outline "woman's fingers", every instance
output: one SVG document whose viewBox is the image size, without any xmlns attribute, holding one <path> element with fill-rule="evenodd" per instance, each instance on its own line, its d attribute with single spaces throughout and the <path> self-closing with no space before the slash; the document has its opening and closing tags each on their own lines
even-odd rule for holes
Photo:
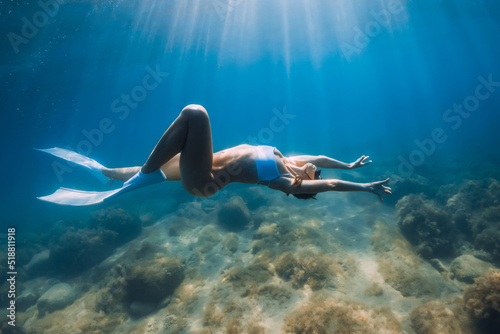
<svg viewBox="0 0 500 334">
<path fill-rule="evenodd" d="M 369 156 L 367 156 L 363 155 L 360 159 L 358 159 L 360 163 L 361 166 L 367 165 L 368 164 L 372 162 L 372 161 L 367 159 L 369 159 Z"/>
</svg>

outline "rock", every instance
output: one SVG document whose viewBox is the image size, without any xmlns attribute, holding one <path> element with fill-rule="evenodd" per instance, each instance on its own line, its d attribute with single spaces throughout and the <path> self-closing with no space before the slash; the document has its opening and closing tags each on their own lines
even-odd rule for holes
<svg viewBox="0 0 500 334">
<path fill-rule="evenodd" d="M 173 293 L 175 289 L 179 286 L 184 278 L 184 267 L 180 261 L 171 257 L 161 257 L 146 262 L 133 268 L 127 277 L 126 284 L 127 297 L 132 302 L 136 301 L 156 303 Z"/>
<path fill-rule="evenodd" d="M 500 326 L 500 271 L 497 269 L 490 269 L 485 276 L 482 276 L 476 279 L 474 284 L 468 287 L 465 292 L 463 298 L 463 303 L 469 314 L 481 328 L 489 329 L 484 333 L 497 333 Z"/>
<path fill-rule="evenodd" d="M 448 270 L 445 266 L 439 259 L 433 258 L 434 259 L 430 259 L 429 262 L 437 271 L 441 273 L 443 272 L 447 272 Z"/>
<path fill-rule="evenodd" d="M 250 212 L 246 204 L 240 196 L 234 196 L 227 202 L 222 205 L 218 212 L 218 224 L 224 228 L 229 231 L 236 232 L 244 230 L 250 222 Z"/>
<path fill-rule="evenodd" d="M 265 193 L 261 187 L 251 187 L 246 190 L 245 195 L 246 196 L 244 196 L 247 203 L 249 209 L 251 210 L 255 210 L 266 204 L 267 204 L 267 198 L 265 194 Z"/>
<path fill-rule="evenodd" d="M 34 255 L 28 263 L 24 267 L 30 276 L 34 275 L 37 271 L 44 269 L 44 267 L 48 266 L 48 264 L 50 256 L 50 249 L 49 251 L 48 249 Z"/>
<path fill-rule="evenodd" d="M 235 253 L 238 249 L 238 237 L 233 233 L 229 233 L 225 238 L 223 242 L 223 246 L 226 253 L 230 254 Z"/>
<path fill-rule="evenodd" d="M 426 199 L 421 195 L 411 194 L 400 199 L 396 205 L 397 210 L 397 214 L 399 218 L 398 225 L 405 238 L 416 247 L 417 252 L 426 259 L 453 254 L 455 247 L 454 226 L 449 214 L 433 200 Z"/>
<path fill-rule="evenodd" d="M 69 276 L 76 275 L 89 268 L 95 265 L 109 256 L 117 245 L 117 233 L 107 229 L 98 230 L 82 229 L 77 230 L 69 230 L 61 236 L 50 252 L 50 265 L 52 269 L 57 271 L 58 274 L 69 275 Z"/>
<path fill-rule="evenodd" d="M 23 312 L 33 305 L 36 304 L 37 299 L 38 299 L 36 294 L 33 291 L 29 290 L 25 290 L 21 295 L 17 296 L 16 297 L 16 309 L 21 312 Z"/>
<path fill-rule="evenodd" d="M 65 283 L 58 283 L 52 287 L 41 296 L 38 301 L 37 306 L 39 311 L 43 314 L 46 312 L 52 312 L 56 310 L 61 309 L 73 303 L 76 298 L 76 292 L 69 284 Z"/>
<path fill-rule="evenodd" d="M 474 278 L 485 275 L 487 273 L 488 269 L 492 267 L 492 265 L 484 261 L 478 259 L 471 255 L 463 255 L 453 260 L 450 266 L 450 269 L 455 278 L 460 281 L 467 283 L 474 283 Z"/>
<path fill-rule="evenodd" d="M 117 242 L 121 244 L 131 240 L 138 236 L 142 230 L 142 222 L 138 217 L 129 213 L 122 209 L 112 208 L 97 211 L 89 222 L 88 224 L 90 228 L 99 229 L 107 229 L 117 233 Z"/>
<path fill-rule="evenodd" d="M 212 225 L 206 225 L 199 233 L 197 243 L 197 249 L 202 253 L 207 253 L 211 251 L 215 246 L 219 244 L 222 239 L 216 228 Z"/>
<path fill-rule="evenodd" d="M 364 295 L 369 297 L 382 296 L 384 292 L 383 291 L 382 287 L 377 283 L 374 283 L 364 290 Z"/>
<path fill-rule="evenodd" d="M 146 315 L 152 312 L 156 309 L 156 303 L 145 302 L 139 301 L 135 301 L 130 304 L 129 308 L 129 312 L 132 316 L 141 317 Z"/>
</svg>

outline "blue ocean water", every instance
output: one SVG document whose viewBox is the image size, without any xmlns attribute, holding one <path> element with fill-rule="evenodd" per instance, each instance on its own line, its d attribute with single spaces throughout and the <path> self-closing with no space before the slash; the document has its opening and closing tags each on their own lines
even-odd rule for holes
<svg viewBox="0 0 500 334">
<path fill-rule="evenodd" d="M 418 175 L 436 185 L 459 184 L 466 178 L 498 177 L 500 162 L 500 42 L 500 2 L 493 0 L 380 0 L 376 1 L 318 0 L 172 0 L 168 1 L 94 0 L 21 2 L 0 0 L 1 40 L 0 64 L 1 148 L 1 233 L 13 225 L 20 231 L 48 230 L 58 223 L 71 225 L 92 215 L 95 208 L 70 208 L 51 205 L 35 199 L 63 187 L 91 190 L 108 189 L 81 171 L 32 149 L 56 146 L 76 150 L 110 167 L 138 166 L 143 164 L 159 138 L 183 107 L 189 104 L 201 104 L 209 111 L 215 151 L 244 143 L 276 146 L 284 154 L 324 154 L 349 163 L 365 153 L 375 162 L 358 174 L 334 174 L 324 170 L 323 177 L 334 176 L 364 182 L 390 177 L 401 183 Z M 166 188 L 156 187 L 151 194 L 166 201 L 160 214 L 166 214 L 194 199 L 178 185 L 170 185 Z M 113 203 L 140 212 L 148 197 L 130 194 L 124 201 Z M 392 208 L 399 199 L 414 190 L 395 186 L 394 196 L 383 204 Z M 327 194 L 317 198 L 326 206 L 330 201 Z"/>
<path fill-rule="evenodd" d="M 46 1 L 49 15 L 35 15 L 45 8 L 36 2 L 25 4 L 3 1 L 2 6 L 2 142 L 5 197 L 2 201 L 6 212 L 18 211 L 26 207 L 44 211 L 46 207 L 34 198 L 53 188 L 57 180 L 49 167 L 47 158 L 32 150 L 36 147 L 68 146 L 86 153 L 112 166 L 141 165 L 161 134 L 184 106 L 191 103 L 203 104 L 211 114 L 215 150 L 251 141 L 277 146 L 281 151 L 331 155 L 342 160 L 350 160 L 367 153 L 390 171 L 397 171 L 400 155 L 408 159 L 416 140 L 431 138 L 432 129 L 442 128 L 447 138 L 432 155 L 474 161 L 488 158 L 498 163 L 497 142 L 499 92 L 495 89 L 469 116 L 457 116 L 463 120 L 457 130 L 451 129 L 461 120 L 443 121 L 445 111 L 474 93 L 479 77 L 499 81 L 499 6 L 496 1 L 375 1 L 238 1 L 150 1 L 138 3 L 127 1 L 65 1 L 56 6 Z M 132 91 L 148 73 L 148 67 L 166 74 L 154 89 Z M 101 119 L 110 119 L 112 132 L 95 137 L 91 144 L 83 132 L 98 129 Z M 274 109 L 289 114 L 277 131 L 269 131 Z M 140 102 L 131 102 L 133 108 L 121 101 L 113 106 L 114 101 L 133 92 Z M 30 31 L 23 18 L 37 31 Z"/>
</svg>

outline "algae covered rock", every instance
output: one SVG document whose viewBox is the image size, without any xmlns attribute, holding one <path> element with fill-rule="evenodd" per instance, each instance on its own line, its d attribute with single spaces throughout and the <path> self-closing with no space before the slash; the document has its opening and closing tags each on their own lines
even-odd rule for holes
<svg viewBox="0 0 500 334">
<path fill-rule="evenodd" d="M 58 283 L 45 292 L 38 300 L 37 307 L 41 314 L 43 314 L 46 312 L 52 312 L 56 310 L 61 309 L 73 303 L 76 298 L 76 292 L 69 284 L 65 283 Z"/>
<path fill-rule="evenodd" d="M 129 313 L 134 316 L 139 317 L 144 316 L 152 312 L 156 309 L 156 303 L 139 301 L 133 301 L 129 306 Z"/>
<path fill-rule="evenodd" d="M 404 297 L 411 296 L 420 297 L 426 295 L 436 295 L 448 290 L 450 288 L 445 280 L 426 262 L 419 257 L 406 239 L 401 236 L 396 229 L 384 224 L 377 223 L 374 227 L 374 231 L 371 238 L 371 242 L 376 255 L 376 261 L 378 265 L 378 270 L 385 282 L 401 293 Z"/>
<path fill-rule="evenodd" d="M 26 271 L 30 276 L 36 276 L 37 272 L 43 271 L 47 268 L 49 264 L 50 254 L 50 250 L 47 249 L 36 254 L 32 257 L 30 261 L 26 264 L 24 268 Z"/>
<path fill-rule="evenodd" d="M 70 275 L 78 274 L 87 269 L 99 263 L 111 254 L 116 246 L 117 233 L 106 229 L 100 230 L 81 229 L 76 231 L 70 230 L 63 234 L 52 249 L 49 256 L 50 265 L 59 273 Z"/>
<path fill-rule="evenodd" d="M 209 252 L 217 245 L 221 242 L 222 238 L 220 234 L 217 230 L 217 228 L 212 225 L 208 225 L 202 229 L 199 233 L 197 243 L 197 248 L 201 253 L 205 253 Z"/>
<path fill-rule="evenodd" d="M 237 235 L 234 233 L 228 233 L 224 239 L 223 242 L 223 247 L 226 252 L 226 253 L 231 254 L 235 253 L 238 249 L 239 246 L 238 239 Z"/>
<path fill-rule="evenodd" d="M 227 202 L 223 204 L 219 210 L 217 215 L 218 219 L 218 224 L 224 228 L 229 231 L 236 232 L 244 230 L 250 222 L 251 215 L 249 210 L 246 204 L 240 196 L 234 196 Z"/>
<path fill-rule="evenodd" d="M 147 302 L 158 302 L 173 293 L 175 289 L 179 286 L 184 278 L 184 267 L 180 261 L 171 257 L 161 257 L 146 262 L 140 265 L 137 265 L 131 269 L 126 280 L 126 286 L 127 296 L 130 302 L 138 301 Z"/>
<path fill-rule="evenodd" d="M 382 296 L 384 292 L 382 288 L 379 284 L 374 282 L 370 286 L 365 289 L 364 294 L 365 296 L 370 297 L 375 297 Z"/>
<path fill-rule="evenodd" d="M 428 302 L 417 307 L 410 313 L 411 326 L 416 334 L 451 334 L 460 333 L 464 334 L 469 333 L 473 333 L 470 324 L 466 315 L 463 311 L 459 304 L 452 302 L 448 302 L 440 300 Z"/>
<path fill-rule="evenodd" d="M 322 288 L 333 284 L 333 281 L 337 273 L 341 271 L 338 265 L 330 257 L 312 252 L 302 252 L 296 255 L 289 252 L 282 255 L 275 263 L 275 269 L 278 276 L 285 280 L 290 281 L 294 287 L 299 288 L 307 284 L 314 290 Z"/>
<path fill-rule="evenodd" d="M 450 269 L 455 278 L 466 283 L 473 283 L 474 279 L 485 274 L 492 266 L 487 262 L 481 260 L 471 255 L 463 255 L 453 260 L 450 266 Z"/>
<path fill-rule="evenodd" d="M 38 298 L 37 297 L 36 293 L 30 290 L 27 290 L 22 292 L 19 296 L 16 296 L 16 309 L 19 311 L 23 312 L 33 305 L 36 304 Z"/>
<path fill-rule="evenodd" d="M 288 315 L 281 333 L 292 334 L 312 333 L 319 334 L 342 333 L 377 333 L 398 334 L 402 332 L 400 324 L 390 310 L 385 308 L 370 308 L 363 304 L 354 303 L 332 300 L 316 301 L 297 308 Z"/>
<path fill-rule="evenodd" d="M 138 236 L 142 230 L 142 222 L 138 217 L 120 208 L 111 208 L 100 210 L 94 213 L 92 218 L 88 224 L 90 228 L 99 229 L 107 229 L 117 233 L 117 242 L 121 244 L 130 240 Z"/>
<path fill-rule="evenodd" d="M 241 297 L 245 297 L 256 292 L 257 289 L 273 277 L 271 270 L 270 272 L 271 262 L 270 264 L 271 259 L 270 254 L 264 253 L 254 258 L 253 262 L 246 266 L 235 265 L 231 267 L 224 273 L 222 281 L 231 285 L 233 289 L 239 293 Z"/>
<path fill-rule="evenodd" d="M 396 206 L 398 213 L 399 220 L 398 225 L 402 233 L 416 248 L 418 253 L 423 257 L 427 259 L 452 254 L 454 250 L 454 238 L 452 234 L 454 226 L 449 214 L 437 205 L 434 201 L 425 199 L 420 195 L 411 194 L 406 196 L 399 200 Z"/>
<path fill-rule="evenodd" d="M 500 234 L 499 227 L 497 226 L 493 228 L 486 228 L 479 233 L 476 237 L 474 241 L 475 247 L 489 254 L 495 263 L 500 263 Z M 497 219 L 500 219 L 500 214 Z"/>
<path fill-rule="evenodd" d="M 467 289 L 464 294 L 464 304 L 470 315 L 484 327 L 489 332 L 493 332 L 500 327 L 500 270 L 496 269 L 490 269 L 486 275 L 478 278 L 475 280 L 475 284 Z"/>
</svg>

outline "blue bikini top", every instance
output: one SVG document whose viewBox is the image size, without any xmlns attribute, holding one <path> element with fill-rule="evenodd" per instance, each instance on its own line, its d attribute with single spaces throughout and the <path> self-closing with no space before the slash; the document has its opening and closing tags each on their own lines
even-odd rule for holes
<svg viewBox="0 0 500 334">
<path fill-rule="evenodd" d="M 281 176 L 281 174 L 278 169 L 275 158 L 274 151 L 275 147 L 265 145 L 257 146 L 257 157 L 256 164 L 258 176 L 258 181 L 270 181 Z"/>
</svg>

